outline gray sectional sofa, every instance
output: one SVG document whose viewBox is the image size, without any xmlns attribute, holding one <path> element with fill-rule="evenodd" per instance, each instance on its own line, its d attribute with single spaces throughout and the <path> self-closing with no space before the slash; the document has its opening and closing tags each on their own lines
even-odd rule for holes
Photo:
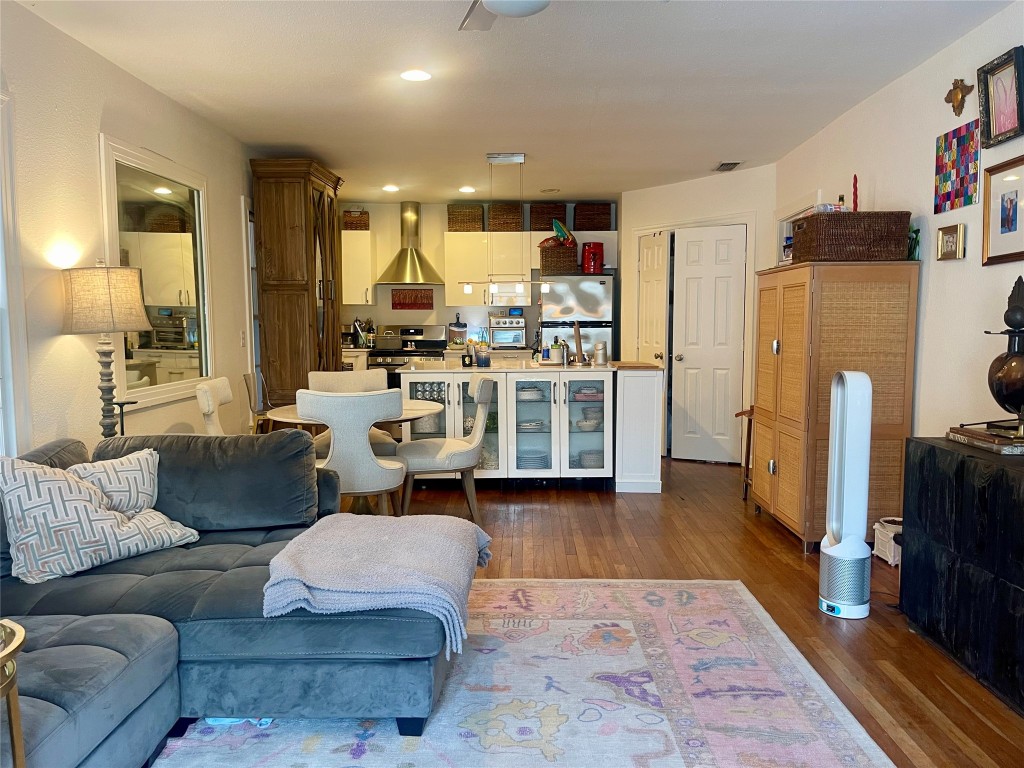
<svg viewBox="0 0 1024 768">
<path fill-rule="evenodd" d="M 443 624 L 432 615 L 406 608 L 320 616 L 301 610 L 270 619 L 262 617 L 263 586 L 268 579 L 270 559 L 320 516 L 338 511 L 338 476 L 315 468 L 313 440 L 303 431 L 284 430 L 267 435 L 225 436 L 167 435 L 112 438 L 99 443 L 91 460 L 111 459 L 148 447 L 159 452 L 158 510 L 201 533 L 198 542 L 106 564 L 72 576 L 30 585 L 11 577 L 6 534 L 0 530 L 0 604 L 3 614 L 27 629 L 26 645 L 19 659 L 19 687 L 29 767 L 96 766 L 138 768 L 179 717 L 396 718 L 403 735 L 420 735 L 447 673 Z M 62 678 L 52 673 L 52 660 L 68 645 L 96 647 L 94 666 L 104 668 L 108 657 L 119 674 Z M 65 439 L 48 444 L 21 458 L 61 468 L 89 460 L 83 444 Z M 95 709 L 114 697 L 121 708 L 105 708 L 99 721 Z M 110 677 L 131 690 L 131 696 L 116 690 Z"/>
</svg>

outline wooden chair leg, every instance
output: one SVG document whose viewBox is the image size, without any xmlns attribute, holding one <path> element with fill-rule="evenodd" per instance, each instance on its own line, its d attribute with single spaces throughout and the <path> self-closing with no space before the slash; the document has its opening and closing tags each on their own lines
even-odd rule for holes
<svg viewBox="0 0 1024 768">
<path fill-rule="evenodd" d="M 477 514 L 478 508 L 475 488 L 474 469 L 464 470 L 460 473 L 463 487 L 470 513 L 470 518 L 475 524 L 477 521 Z"/>
<path fill-rule="evenodd" d="M 743 471 L 743 479 L 742 500 L 747 501 L 749 488 L 751 483 L 750 470 L 752 443 L 752 436 L 753 420 L 752 415 L 747 418 L 746 441 Z"/>
<path fill-rule="evenodd" d="M 396 489 L 389 493 L 392 511 L 392 516 L 400 516 L 402 510 L 400 492 Z"/>
<path fill-rule="evenodd" d="M 9 730 L 13 768 L 25 768 L 25 755 L 17 687 L 16 683 L 13 683 L 5 696 L 8 710 Z"/>
<path fill-rule="evenodd" d="M 406 474 L 403 491 L 401 506 L 401 513 L 403 516 L 408 514 L 411 504 L 412 492 L 413 494 L 414 475 L 410 474 Z"/>
<path fill-rule="evenodd" d="M 387 516 L 388 512 L 388 496 L 387 492 L 382 492 L 378 494 L 378 499 L 377 514 L 380 515 Z"/>
</svg>

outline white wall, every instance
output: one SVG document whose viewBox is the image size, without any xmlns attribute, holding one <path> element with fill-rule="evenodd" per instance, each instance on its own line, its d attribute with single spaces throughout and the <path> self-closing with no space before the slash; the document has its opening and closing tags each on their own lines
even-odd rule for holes
<svg viewBox="0 0 1024 768">
<path fill-rule="evenodd" d="M 1005 338 L 984 336 L 982 331 L 1003 329 L 1002 314 L 1015 277 L 1024 271 L 1024 262 L 981 267 L 983 204 L 978 204 L 933 216 L 935 138 L 978 117 L 978 91 L 969 95 L 962 116 L 956 117 L 942 99 L 956 77 L 976 85 L 976 69 L 1021 42 L 1024 31 L 1024 3 L 1017 2 L 904 76 L 850 110 L 777 163 L 777 198 L 782 204 L 821 188 L 824 200 L 834 200 L 842 192 L 851 201 L 852 174 L 858 174 L 861 210 L 911 210 L 913 226 L 921 228 L 921 278 L 914 416 L 914 435 L 938 435 L 957 423 L 998 417 L 1002 413 L 987 391 L 986 376 L 990 360 L 1006 348 Z M 935 258 L 936 228 L 959 223 L 966 224 L 966 260 L 936 262 Z M 980 152 L 982 169 L 1024 153 L 1024 139 L 1019 138 Z"/>
<path fill-rule="evenodd" d="M 774 210 L 775 206 L 775 167 L 770 165 L 657 187 L 627 192 L 622 194 L 620 228 L 621 268 L 621 354 L 624 359 L 636 358 L 636 340 L 639 336 L 637 316 L 639 237 L 652 231 L 728 223 L 747 223 L 747 285 L 744 328 L 746 341 L 744 352 L 744 402 L 749 401 L 752 388 L 752 336 L 754 271 L 772 266 L 776 263 Z"/>
<path fill-rule="evenodd" d="M 226 430 L 243 429 L 244 390 L 240 379 L 248 364 L 239 338 L 247 316 L 244 289 L 246 275 L 240 198 L 250 188 L 244 147 L 236 140 L 122 70 L 13 2 L 2 2 L 1 66 L 5 90 L 12 96 L 15 193 L 27 313 L 33 443 L 70 435 L 91 445 L 99 440 L 98 364 L 94 352 L 96 337 L 61 336 L 62 304 L 61 267 L 93 264 L 104 250 L 98 137 L 101 132 L 160 154 L 207 177 L 208 272 L 214 330 L 215 374 L 230 377 L 236 400 L 221 413 Z M 133 413 L 126 419 L 129 433 L 203 431 L 194 399 Z"/>
</svg>

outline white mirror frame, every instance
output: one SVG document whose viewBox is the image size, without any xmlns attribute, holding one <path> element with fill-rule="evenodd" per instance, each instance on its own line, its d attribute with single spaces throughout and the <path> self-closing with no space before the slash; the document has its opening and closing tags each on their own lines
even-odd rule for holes
<svg viewBox="0 0 1024 768">
<path fill-rule="evenodd" d="M 214 361 L 211 340 L 213 336 L 210 317 L 207 272 L 206 177 L 155 153 L 100 133 L 101 191 L 104 208 L 104 231 L 106 263 L 112 265 L 120 264 L 120 249 L 116 170 L 116 164 L 120 163 L 147 171 L 192 188 L 198 192 L 199 254 L 201 268 L 198 272 L 199 285 L 196 289 L 202 297 L 202 314 L 200 318 L 200 328 L 203 334 L 200 352 L 205 363 L 206 374 L 200 378 L 158 385 L 132 390 L 130 399 L 127 392 L 123 342 L 115 341 L 115 354 L 114 363 L 117 400 L 138 400 L 136 405 L 124 407 L 128 412 L 195 397 L 196 385 L 212 378 Z"/>
</svg>

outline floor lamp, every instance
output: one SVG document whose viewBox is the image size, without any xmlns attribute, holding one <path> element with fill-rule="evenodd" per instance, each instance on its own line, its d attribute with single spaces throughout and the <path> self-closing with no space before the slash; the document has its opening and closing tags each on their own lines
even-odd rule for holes
<svg viewBox="0 0 1024 768">
<path fill-rule="evenodd" d="M 62 270 L 65 300 L 63 333 L 68 334 L 100 334 L 96 350 L 100 366 L 100 396 L 102 403 L 100 424 L 104 438 L 115 436 L 117 421 L 114 415 L 114 389 L 112 362 L 114 349 L 110 333 L 151 330 L 144 304 L 141 283 L 141 272 L 140 268 L 96 266 Z"/>
</svg>

